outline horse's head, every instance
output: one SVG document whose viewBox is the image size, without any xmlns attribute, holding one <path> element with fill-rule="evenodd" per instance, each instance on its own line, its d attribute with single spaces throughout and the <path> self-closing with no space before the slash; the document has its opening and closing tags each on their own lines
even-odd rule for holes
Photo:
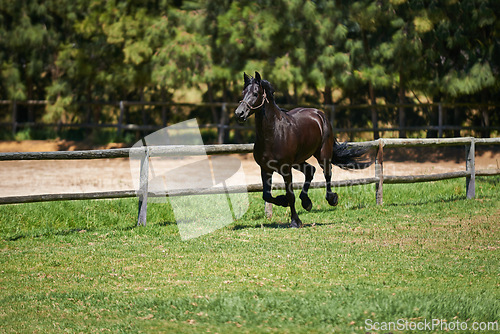
<svg viewBox="0 0 500 334">
<path fill-rule="evenodd" d="M 235 114 L 240 124 L 244 122 L 258 109 L 262 107 L 267 100 L 266 93 L 265 89 L 262 86 L 262 82 L 260 74 L 257 72 L 255 72 L 255 78 L 253 78 L 244 73 L 244 81 L 243 98 L 235 111 Z"/>
</svg>

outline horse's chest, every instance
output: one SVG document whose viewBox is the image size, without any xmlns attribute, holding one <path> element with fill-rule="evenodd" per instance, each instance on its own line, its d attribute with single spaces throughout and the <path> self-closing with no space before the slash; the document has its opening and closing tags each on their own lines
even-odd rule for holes
<svg viewBox="0 0 500 334">
<path fill-rule="evenodd" d="M 287 150 L 277 145 L 268 143 L 268 146 L 262 143 L 256 142 L 253 155 L 256 162 L 263 170 L 270 172 L 279 172 L 279 166 L 285 163 L 289 164 L 293 163 L 293 155 L 287 154 Z"/>
<path fill-rule="evenodd" d="M 266 161 L 272 160 L 273 158 L 271 155 L 267 154 L 257 147 L 256 147 L 253 154 L 256 162 L 259 166 L 263 167 L 266 165 Z"/>
<path fill-rule="evenodd" d="M 269 165 L 269 161 L 274 161 L 276 160 L 276 156 L 274 155 L 273 151 L 268 148 L 261 146 L 256 143 L 254 149 L 253 155 L 256 162 L 262 169 L 270 171 Z"/>
</svg>

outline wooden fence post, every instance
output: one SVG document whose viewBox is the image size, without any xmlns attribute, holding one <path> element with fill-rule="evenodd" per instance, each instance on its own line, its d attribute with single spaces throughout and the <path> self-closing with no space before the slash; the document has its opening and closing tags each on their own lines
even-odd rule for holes
<svg viewBox="0 0 500 334">
<path fill-rule="evenodd" d="M 378 205 L 382 205 L 383 203 L 383 181 L 384 177 L 383 168 L 383 151 L 384 143 L 382 139 L 378 139 L 379 143 L 379 145 L 375 162 L 375 177 L 379 179 L 377 183 L 376 184 L 376 204 Z"/>
<path fill-rule="evenodd" d="M 330 121 L 332 128 L 335 128 L 335 124 L 336 110 L 335 105 L 331 105 L 330 116 Z"/>
<path fill-rule="evenodd" d="M 12 133 L 14 136 L 17 130 L 17 101 L 15 100 L 13 101 L 12 102 Z"/>
<path fill-rule="evenodd" d="M 376 107 L 373 105 L 375 105 L 373 102 L 371 109 L 371 117 L 373 128 L 373 138 L 374 140 L 378 140 L 380 138 L 380 134 L 378 128 L 378 111 Z"/>
<path fill-rule="evenodd" d="M 221 115 L 219 119 L 218 130 L 218 142 L 219 144 L 223 144 L 225 140 L 226 129 L 227 113 L 227 109 L 225 101 L 222 105 L 221 111 Z"/>
<path fill-rule="evenodd" d="M 265 201 L 265 206 L 264 210 L 265 212 L 265 216 L 267 219 L 271 219 L 273 214 L 273 210 L 272 203 L 266 202 Z"/>
<path fill-rule="evenodd" d="M 167 108 L 166 104 L 162 104 L 161 110 L 162 126 L 165 127 L 167 126 Z"/>
<path fill-rule="evenodd" d="M 399 109 L 399 138 L 405 138 L 407 137 L 406 126 L 406 111 L 404 105 L 400 104 Z M 400 103 L 402 103 L 401 100 Z"/>
<path fill-rule="evenodd" d="M 443 136 L 443 112 L 442 103 L 439 103 L 438 106 L 438 138 L 442 138 Z"/>
<path fill-rule="evenodd" d="M 137 226 L 141 225 L 146 226 L 147 218 L 147 211 L 148 189 L 149 167 L 149 148 L 145 145 L 145 152 L 143 157 L 141 157 L 140 178 L 139 198 L 139 202 L 138 221 Z"/>
<path fill-rule="evenodd" d="M 466 171 L 471 172 L 470 176 L 466 176 L 466 195 L 467 199 L 471 199 L 475 197 L 475 139 L 471 137 L 471 141 L 469 145 L 466 145 Z"/>
<path fill-rule="evenodd" d="M 124 103 L 125 102 L 121 101 L 119 103 L 120 114 L 119 115 L 117 127 L 117 136 L 120 137 L 122 132 L 122 125 L 124 116 L 125 108 Z"/>
</svg>

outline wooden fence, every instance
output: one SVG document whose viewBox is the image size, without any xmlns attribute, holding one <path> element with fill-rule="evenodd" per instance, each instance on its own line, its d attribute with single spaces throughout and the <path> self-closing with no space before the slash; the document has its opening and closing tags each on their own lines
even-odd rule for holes
<svg viewBox="0 0 500 334">
<path fill-rule="evenodd" d="M 384 104 L 372 105 L 368 104 L 358 105 L 309 105 L 324 110 L 328 115 L 335 132 L 352 134 L 362 132 L 372 132 L 376 140 L 381 132 L 399 132 L 399 137 L 406 137 L 406 131 L 435 131 L 438 138 L 442 138 L 445 131 L 458 131 L 462 130 L 477 131 L 488 134 L 492 131 L 500 131 L 500 126 L 491 126 L 487 110 L 491 108 L 499 109 L 500 105 L 496 104 L 462 103 L 441 103 L 401 104 Z M 191 104 L 187 103 L 129 101 L 105 102 L 98 102 L 80 103 L 87 106 L 112 106 L 119 109 L 118 119 L 117 123 L 92 123 L 88 121 L 84 123 L 44 123 L 36 122 L 32 119 L 27 122 L 18 122 L 18 107 L 22 105 L 31 108 L 35 106 L 44 106 L 49 103 L 44 100 L 14 101 L 5 100 L 0 100 L 0 104 L 10 108 L 11 122 L 0 123 L 2 127 L 11 127 L 13 134 L 20 128 L 31 127 L 51 127 L 59 129 L 66 128 L 85 128 L 89 129 L 104 128 L 114 128 L 119 136 L 124 131 L 144 131 L 148 132 L 159 130 L 167 125 L 167 108 L 171 107 L 208 108 L 215 108 L 217 116 L 213 123 L 200 125 L 200 127 L 217 129 L 218 134 L 217 143 L 223 144 L 229 130 L 238 130 L 251 129 L 251 127 L 232 124 L 231 119 L 231 110 L 235 109 L 238 104 L 233 102 L 229 103 L 222 102 Z M 398 113 L 400 118 L 398 127 L 381 127 L 374 123 L 372 127 L 354 128 L 356 127 L 342 128 L 337 127 L 337 115 L 340 110 L 365 110 L 372 113 L 372 121 L 378 119 L 377 112 L 381 109 L 401 109 Z M 161 124 L 140 125 L 134 124 L 124 124 L 126 109 L 132 106 L 144 106 L 161 107 Z M 446 109 L 466 108 L 482 110 L 483 125 L 479 126 L 448 125 L 445 120 Z M 430 124 L 423 126 L 405 126 L 404 122 L 406 109 L 420 109 L 437 110 L 436 124 Z M 291 105 L 283 105 L 282 107 L 290 109 L 297 106 Z M 90 107 L 85 118 L 90 120 Z"/>
<path fill-rule="evenodd" d="M 349 145 L 376 149 L 375 174 L 372 178 L 337 181 L 332 182 L 333 187 L 340 187 L 369 184 L 376 184 L 376 201 L 380 206 L 383 202 L 383 184 L 389 184 L 424 182 L 466 177 L 466 198 L 475 198 L 475 176 L 481 176 L 500 175 L 500 169 L 488 170 L 475 170 L 475 145 L 500 145 L 500 138 L 478 138 L 468 137 L 464 138 L 431 139 L 381 139 L 365 142 L 353 143 Z M 132 190 L 86 193 L 46 194 L 6 197 L 0 198 L 0 204 L 6 204 L 51 201 L 99 199 L 114 198 L 139 197 L 139 211 L 138 224 L 146 224 L 147 208 L 147 196 L 157 197 L 166 195 L 148 191 L 149 157 L 168 156 L 217 155 L 224 154 L 252 153 L 254 144 L 237 144 L 235 145 L 176 146 L 156 146 L 102 150 L 44 152 L 18 152 L 0 153 L 0 161 L 27 160 L 62 160 L 123 158 L 138 153 L 145 153 L 141 162 L 140 181 L 140 190 Z M 465 145 L 466 170 L 439 174 L 402 176 L 384 175 L 383 160 L 384 148 L 399 147 L 419 147 L 456 146 Z M 196 195 L 218 193 L 222 191 L 231 193 L 242 192 L 262 192 L 262 184 L 245 185 L 229 187 L 225 190 L 209 189 L 184 189 L 173 192 L 169 192 L 168 196 Z M 322 188 L 326 186 L 324 182 L 312 182 L 311 188 Z M 284 189 L 284 183 L 274 184 L 274 189 Z M 302 183 L 293 183 L 294 189 L 302 188 Z"/>
</svg>

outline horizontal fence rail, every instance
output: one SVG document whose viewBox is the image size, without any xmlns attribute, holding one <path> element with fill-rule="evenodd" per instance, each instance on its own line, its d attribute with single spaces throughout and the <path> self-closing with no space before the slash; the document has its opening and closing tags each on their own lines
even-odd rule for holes
<svg viewBox="0 0 500 334">
<path fill-rule="evenodd" d="M 142 192 L 134 190 L 122 190 L 120 191 L 78 193 L 50 194 L 43 194 L 19 196 L 13 196 L 0 198 L 0 205 L 5 204 L 13 204 L 43 202 L 74 200 L 88 200 L 109 199 L 130 198 L 140 196 Z M 187 189 L 171 191 L 168 193 L 148 191 L 148 197 L 183 196 L 217 194 L 226 193 L 262 192 L 262 184 L 251 184 L 244 186 L 228 186 L 223 189 L 219 188 L 199 189 Z M 438 181 L 443 180 L 466 177 L 472 174 L 466 171 L 453 172 L 427 175 L 407 176 L 384 176 L 384 184 L 399 184 Z M 378 177 L 351 180 L 333 181 L 331 183 L 332 187 L 346 187 L 360 185 L 376 184 L 380 181 Z M 475 173 L 476 176 L 485 176 L 500 175 L 500 170 L 480 170 Z M 315 189 L 326 188 L 326 182 L 311 182 L 310 188 Z M 273 185 L 273 190 L 285 190 L 285 183 L 277 183 Z M 304 183 L 294 182 L 292 187 L 296 190 L 301 190 Z"/>
<path fill-rule="evenodd" d="M 138 154 L 144 152 L 144 148 L 138 147 L 134 148 L 126 148 L 99 150 L 65 151 L 47 152 L 14 152 L 0 153 L 0 161 L 25 160 L 66 160 L 97 159 L 126 158 L 133 154 Z M 182 145 L 160 146 L 148 146 L 150 157 L 161 156 L 185 156 L 202 155 L 239 154 L 249 153 L 253 152 L 253 144 L 225 144 L 221 145 L 194 145 L 188 146 Z"/>
<path fill-rule="evenodd" d="M 98 159 L 127 158 L 132 153 L 139 153 L 144 151 L 144 148 L 138 147 L 136 148 L 124 148 L 100 150 L 63 151 L 47 152 L 0 152 L 0 161 L 27 160 L 65 160 Z M 435 138 L 417 139 L 380 139 L 371 141 L 359 142 L 353 142 L 348 145 L 355 147 L 378 147 L 381 142 L 385 148 L 398 147 L 439 146 L 455 146 L 465 144 L 469 144 L 473 139 L 476 145 L 495 145 L 500 144 L 500 138 L 483 138 L 461 137 L 459 138 L 447 138 L 439 139 Z M 252 153 L 254 144 L 223 144 L 221 145 L 205 145 L 201 146 L 197 145 L 188 146 L 184 145 L 160 146 L 149 146 L 150 156 L 177 156 L 230 154 L 241 154 Z"/>
</svg>

